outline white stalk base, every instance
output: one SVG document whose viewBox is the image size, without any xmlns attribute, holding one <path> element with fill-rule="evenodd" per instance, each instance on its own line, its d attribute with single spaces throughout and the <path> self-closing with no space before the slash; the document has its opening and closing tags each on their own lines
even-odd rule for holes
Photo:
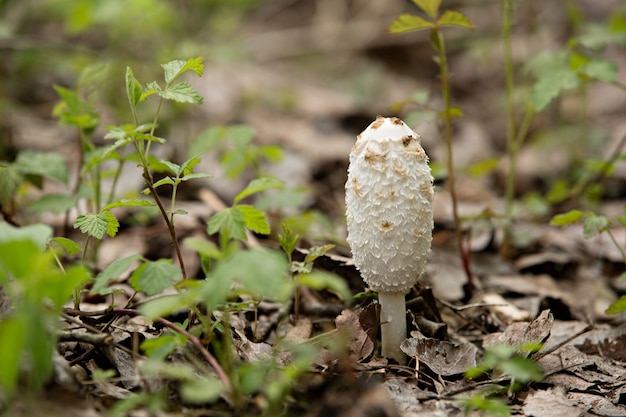
<svg viewBox="0 0 626 417">
<path fill-rule="evenodd" d="M 380 307 L 380 317 L 382 345 L 382 356 L 395 359 L 399 364 L 404 365 L 407 361 L 407 356 L 401 351 L 400 346 L 407 336 L 405 293 L 391 293 L 379 292 L 378 296 Z"/>
</svg>

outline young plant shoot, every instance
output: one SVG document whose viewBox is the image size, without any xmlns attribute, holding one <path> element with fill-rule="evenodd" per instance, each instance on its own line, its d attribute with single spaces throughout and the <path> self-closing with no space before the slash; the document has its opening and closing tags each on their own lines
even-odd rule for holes
<svg viewBox="0 0 626 417">
<path fill-rule="evenodd" d="M 373 290 L 378 292 L 382 341 L 382 356 L 395 359 L 400 364 L 406 363 L 406 357 L 399 347 L 407 335 L 405 295 L 415 284 L 425 267 L 427 256 L 431 247 L 433 223 L 432 203 L 433 195 L 433 182 L 427 156 L 420 143 L 420 136 L 413 131 L 400 119 L 379 116 L 358 137 L 351 152 L 346 187 L 347 240 L 351 248 L 355 263 L 365 283 Z"/>
</svg>

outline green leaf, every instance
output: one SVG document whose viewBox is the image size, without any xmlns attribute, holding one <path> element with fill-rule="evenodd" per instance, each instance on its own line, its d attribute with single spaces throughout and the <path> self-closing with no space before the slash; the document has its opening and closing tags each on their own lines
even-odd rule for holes
<svg viewBox="0 0 626 417">
<path fill-rule="evenodd" d="M 145 88 L 141 95 L 140 100 L 140 101 L 144 101 L 150 96 L 154 94 L 157 94 L 162 91 L 162 89 L 155 80 L 152 82 L 148 83 Z"/>
<path fill-rule="evenodd" d="M 5 207 L 10 207 L 12 201 L 16 194 L 19 187 L 24 180 L 23 176 L 19 172 L 19 170 L 15 164 L 10 164 L 0 168 L 0 204 Z"/>
<path fill-rule="evenodd" d="M 204 173 L 190 173 L 179 179 L 182 181 L 188 181 L 194 179 L 206 178 L 210 178 L 213 176 L 212 175 Z"/>
<path fill-rule="evenodd" d="M 237 205 L 232 208 L 239 210 L 242 214 L 244 221 L 246 227 L 256 233 L 263 234 L 270 234 L 270 226 L 266 215 L 264 211 L 257 209 L 250 205 Z"/>
<path fill-rule="evenodd" d="M 623 312 L 626 311 L 626 295 L 622 295 L 618 300 L 613 303 L 606 309 L 605 313 L 613 315 L 614 314 L 618 314 Z"/>
<path fill-rule="evenodd" d="M 182 103 L 193 103 L 200 104 L 203 102 L 203 98 L 200 95 L 189 83 L 185 82 L 181 82 L 171 86 L 164 90 L 159 91 L 158 94 L 165 99 L 174 101 Z"/>
<path fill-rule="evenodd" d="M 67 185 L 68 179 L 68 174 L 66 161 L 64 157 L 59 154 L 52 152 L 39 152 L 26 150 L 28 151 L 20 152 L 14 164 L 21 174 L 39 175 L 56 180 Z"/>
<path fill-rule="evenodd" d="M 95 279 L 94 284 L 91 290 L 92 293 L 101 294 L 107 294 L 111 292 L 108 288 L 109 281 L 119 278 L 121 274 L 127 271 L 133 263 L 142 259 L 143 259 L 141 255 L 135 254 L 124 258 L 118 259 L 109 264 L 103 271 L 99 273 Z"/>
<path fill-rule="evenodd" d="M 145 263 L 135 270 L 131 277 L 130 282 L 134 289 L 143 292 L 149 296 L 155 295 L 160 293 L 166 289 L 172 287 L 174 284 L 182 279 L 182 273 L 180 268 L 172 263 L 171 259 L 160 259 L 156 261 Z"/>
<path fill-rule="evenodd" d="M 576 223 L 580 221 L 584 217 L 586 213 L 580 210 L 572 210 L 565 213 L 559 214 L 554 216 L 550 222 L 550 225 L 555 226 L 568 226 Z"/>
<path fill-rule="evenodd" d="M 119 223 L 111 211 L 104 211 L 104 212 L 96 214 L 91 213 L 79 216 L 74 223 L 74 228 L 79 228 L 81 232 L 98 239 L 102 239 L 105 233 L 112 237 L 114 237 L 119 227 Z"/>
<path fill-rule="evenodd" d="M 60 194 L 47 194 L 29 204 L 27 208 L 30 211 L 38 213 L 48 212 L 56 214 L 61 214 L 72 208 L 75 204 L 75 199 L 71 196 Z"/>
<path fill-rule="evenodd" d="M 28 240 L 34 243 L 41 251 L 45 250 L 47 243 L 54 233 L 50 226 L 42 224 L 37 224 L 21 227 L 15 227 L 5 222 L 0 222 L 0 243 L 7 242 L 24 240 Z"/>
<path fill-rule="evenodd" d="M 184 382 L 180 388 L 180 393 L 184 401 L 194 404 L 202 404 L 211 403 L 217 400 L 222 392 L 224 387 L 220 380 L 215 377 L 205 376 L 204 378 Z"/>
<path fill-rule="evenodd" d="M 292 254 L 296 247 L 297 243 L 299 239 L 299 235 L 293 233 L 293 230 L 283 223 L 282 226 L 283 234 L 279 235 L 279 241 L 284 252 L 289 256 Z"/>
<path fill-rule="evenodd" d="M 193 173 L 193 170 L 196 165 L 201 162 L 201 158 L 197 156 L 195 156 L 188 159 L 181 164 L 181 169 L 180 173 L 182 173 L 184 177 L 185 176 L 186 176 Z"/>
<path fill-rule="evenodd" d="M 126 69 L 126 85 L 127 95 L 131 108 L 134 109 L 141 98 L 142 90 L 141 84 L 139 82 L 134 76 L 132 69 L 128 66 Z"/>
<path fill-rule="evenodd" d="M 446 10 L 439 18 L 436 23 L 440 26 L 452 26 L 461 27 L 469 29 L 474 29 L 474 27 L 470 20 L 462 12 L 456 11 Z"/>
<path fill-rule="evenodd" d="M 200 256 L 218 259 L 222 258 L 222 254 L 216 244 L 211 241 L 205 239 L 194 237 L 188 237 L 183 242 L 185 246 L 197 252 Z"/>
<path fill-rule="evenodd" d="M 618 68 L 616 64 L 607 60 L 597 58 L 592 60 L 582 67 L 579 71 L 591 78 L 602 82 L 611 83 L 615 81 L 617 77 Z"/>
<path fill-rule="evenodd" d="M 61 237 L 54 237 L 49 241 L 56 243 L 60 246 L 70 255 L 76 255 L 81 251 L 82 247 L 81 245 L 67 238 Z"/>
<path fill-rule="evenodd" d="M 408 14 L 402 14 L 389 26 L 388 31 L 393 34 L 398 34 L 407 32 L 412 31 L 417 31 L 421 30 L 430 29 L 434 27 L 434 23 L 426 20 L 421 17 Z"/>
<path fill-rule="evenodd" d="M 153 185 L 154 188 L 157 188 L 163 185 L 170 185 L 174 186 L 176 183 L 176 181 L 170 177 L 165 177 L 155 183 Z"/>
<path fill-rule="evenodd" d="M 536 111 L 542 111 L 552 100 L 560 95 L 562 91 L 575 88 L 579 85 L 579 79 L 576 73 L 568 69 L 557 69 L 544 72 L 540 75 L 533 87 L 530 94 L 530 101 Z"/>
<path fill-rule="evenodd" d="M 263 248 L 253 248 L 255 249 L 237 251 L 227 258 L 219 262 L 208 279 L 221 280 L 238 283 L 241 291 L 253 295 L 256 299 L 265 298 L 278 301 L 286 301 L 292 296 L 294 289 L 294 284 L 288 276 L 288 263 L 286 258 L 279 252 Z"/>
<path fill-rule="evenodd" d="M 185 72 L 190 70 L 196 72 L 197 75 L 202 76 L 204 69 L 203 58 L 198 57 L 196 58 L 191 58 L 186 61 L 180 60 L 175 60 L 162 65 L 165 73 L 164 79 L 168 85 L 178 77 Z"/>
<path fill-rule="evenodd" d="M 607 230 L 611 226 L 610 220 L 606 217 L 601 215 L 597 215 L 592 213 L 589 213 L 584 217 L 583 235 L 585 239 L 588 239 L 594 237 L 603 232 Z"/>
<path fill-rule="evenodd" d="M 181 166 L 167 160 L 160 160 L 159 162 L 166 167 L 167 167 L 168 171 L 175 176 L 177 176 L 181 174 L 182 173 Z"/>
<path fill-rule="evenodd" d="M 178 312 L 187 310 L 197 302 L 190 296 L 193 294 L 181 293 L 176 294 L 161 296 L 155 299 L 150 300 L 140 305 L 138 309 L 148 320 L 155 320 L 160 317 L 165 317 Z"/>
<path fill-rule="evenodd" d="M 123 207 L 153 207 L 156 205 L 149 201 L 141 199 L 122 199 L 109 204 L 103 207 L 102 211 L 107 211 L 114 208 Z"/>
<path fill-rule="evenodd" d="M 352 298 L 352 293 L 346 281 L 337 275 L 336 274 L 323 271 L 315 271 L 298 275 L 297 280 L 300 285 L 316 290 L 328 290 L 333 292 L 339 296 L 343 300 L 349 303 Z"/>
<path fill-rule="evenodd" d="M 23 316 L 9 316 L 0 321 L 0 340 L 4 341 L 2 348 L 2 355 L 0 355 L 0 369 L 3 369 L 0 373 L 0 387 L 3 388 L 4 394 L 7 398 L 11 398 L 13 393 L 15 393 L 19 380 L 20 382 L 19 374 L 22 363 L 21 357 L 27 348 L 26 341 L 26 333 L 29 325 Z"/>
<path fill-rule="evenodd" d="M 502 362 L 500 368 L 504 373 L 510 376 L 520 383 L 527 383 L 533 381 L 538 382 L 543 379 L 543 373 L 541 367 L 533 360 L 517 356 L 516 356 Z"/>
<path fill-rule="evenodd" d="M 242 212 L 235 207 L 231 207 L 214 214 L 209 220 L 207 231 L 209 235 L 215 234 L 216 232 L 220 232 L 220 234 L 224 234 L 229 238 L 244 241 L 247 239 L 246 234 L 246 224 Z"/>
<path fill-rule="evenodd" d="M 424 11 L 426 14 L 432 18 L 436 16 L 439 10 L 442 0 L 412 0 L 414 4 Z"/>
<path fill-rule="evenodd" d="M 252 180 L 248 185 L 248 186 L 237 195 L 234 200 L 235 205 L 241 200 L 246 197 L 254 194 L 260 192 L 271 189 L 279 189 L 284 187 L 284 182 L 276 177 L 262 177 Z"/>
</svg>

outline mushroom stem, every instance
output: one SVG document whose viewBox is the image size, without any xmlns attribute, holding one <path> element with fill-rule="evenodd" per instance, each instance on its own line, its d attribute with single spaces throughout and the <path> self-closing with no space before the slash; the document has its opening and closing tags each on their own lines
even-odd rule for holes
<svg viewBox="0 0 626 417">
<path fill-rule="evenodd" d="M 407 358 L 400 348 L 401 343 L 406 339 L 407 332 L 405 294 L 397 292 L 385 292 L 379 291 L 378 298 L 380 306 L 380 315 L 382 346 L 382 356 L 395 359 L 401 365 L 406 364 Z"/>
</svg>

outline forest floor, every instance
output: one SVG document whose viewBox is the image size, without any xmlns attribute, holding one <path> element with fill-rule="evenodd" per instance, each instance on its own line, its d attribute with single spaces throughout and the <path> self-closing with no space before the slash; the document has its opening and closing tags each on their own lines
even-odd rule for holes
<svg viewBox="0 0 626 417">
<path fill-rule="evenodd" d="M 591 84 L 585 96 L 570 93 L 535 118 L 516 162 L 516 214 L 505 237 L 505 188 L 507 168 L 503 76 L 497 5 L 483 4 L 463 9 L 480 31 L 472 43 L 463 43 L 463 31 L 449 31 L 452 100 L 465 114 L 454 123 L 454 163 L 458 170 L 457 187 L 465 247 L 469 254 L 472 288 L 455 240 L 451 198 L 444 178 L 437 178 L 434 206 L 435 227 L 427 271 L 407 298 L 410 335 L 403 348 L 411 360 L 403 367 L 378 356 L 376 303 L 366 296 L 347 305 L 328 292 L 303 291 L 298 317 L 290 309 L 286 326 L 273 304 L 262 305 L 257 315 L 243 314 L 233 317 L 233 344 L 241 361 L 257 361 L 271 345 L 281 325 L 292 342 L 305 341 L 338 328 L 349 328 L 352 336 L 343 353 L 317 358 L 306 375 L 295 382 L 287 415 L 358 417 L 374 416 L 437 417 L 464 415 L 462 399 L 485 392 L 493 386 L 508 387 L 511 380 L 497 372 L 471 381 L 462 375 L 492 345 L 543 342 L 541 351 L 522 354 L 540 366 L 544 377 L 503 395 L 513 415 L 533 417 L 626 416 L 626 314 L 606 315 L 606 309 L 626 291 L 623 255 L 606 232 L 586 240 L 583 225 L 549 226 L 552 215 L 588 206 L 576 199 L 551 207 L 544 198 L 556 182 L 576 183 L 575 164 L 582 159 L 620 154 L 626 129 L 626 94 L 607 85 Z M 417 106 L 392 107 L 417 91 L 428 91 L 430 107 L 441 108 L 437 70 L 425 34 L 385 35 L 386 27 L 403 8 L 402 2 L 389 2 L 388 10 L 374 5 L 348 20 L 329 13 L 299 27 L 283 24 L 294 16 L 262 6 L 246 25 L 244 42 L 252 58 L 246 62 L 209 63 L 202 78 L 190 80 L 205 99 L 183 126 L 172 123 L 170 137 L 193 137 L 211 125 L 241 123 L 255 127 L 257 145 L 279 145 L 285 153 L 281 162 L 264 165 L 261 169 L 284 180 L 289 186 L 306 188 L 296 212 L 304 207 L 313 226 L 302 238 L 295 256 L 302 258 L 313 245 L 335 244 L 334 248 L 316 260 L 315 267 L 344 277 L 354 295 L 366 292 L 345 241 L 344 194 L 349 152 L 357 136 L 378 114 L 401 116 L 418 132 L 435 168 L 445 164 L 445 148 L 435 119 L 412 122 Z M 72 365 L 58 364 L 55 378 L 38 397 L 23 399 L 10 416 L 98 416 L 139 386 L 114 380 L 94 381 L 87 376 L 104 364 L 125 376 L 134 365 L 133 344 L 158 332 L 155 324 L 135 316 L 104 313 L 111 300 L 101 297 L 85 297 L 80 312 L 67 308 L 63 322 L 68 328 L 109 325 L 117 347 L 91 347 L 79 341 L 62 341 L 58 350 Z M 182 189 L 176 206 L 189 212 L 177 222 L 180 238 L 205 234 L 208 218 L 230 202 L 252 177 L 251 173 L 230 180 L 210 156 L 196 168 L 214 177 Z M 118 213 L 125 227 L 116 238 L 103 240 L 96 266 L 101 269 L 117 258 L 137 253 L 149 259 L 172 257 L 167 230 L 158 220 L 132 227 L 134 211 Z M 10 118 L 12 145 L 19 149 L 56 150 L 75 160 L 76 152 L 66 138 L 72 134 L 52 119 L 41 116 L 41 109 L 23 108 Z M 567 38 L 568 25 L 556 4 L 535 5 L 540 29 L 514 37 L 514 56 L 519 66 L 538 50 L 559 47 Z M 611 175 L 600 179 L 606 191 L 592 210 L 611 219 L 623 216 L 626 203 L 626 170 L 622 160 Z M 214 407 L 188 407 L 156 413 L 163 416 L 229 415 L 227 400 Z M 117 284 L 116 305 L 136 305 L 144 301 L 122 277 Z M 142 175 L 132 168 L 123 174 L 121 193 L 142 189 Z M 620 80 L 626 80 L 626 53 L 618 48 L 607 50 L 607 58 L 618 63 Z M 279 248 L 275 235 L 251 237 L 246 244 Z M 201 274 L 200 261 L 190 252 L 185 254 L 189 277 Z M 585 108 L 589 142 L 579 141 L 581 106 Z M 626 247 L 625 229 L 616 222 L 612 229 L 618 246 Z M 43 221 L 61 230 L 63 218 L 50 215 Z M 166 144 L 164 156 L 177 159 L 177 146 Z M 151 415 L 144 409 L 132 411 L 131 416 Z M 254 415 L 253 398 L 249 409 L 240 415 Z M 100 315 L 85 315 L 83 311 L 102 311 Z M 290 14 L 306 14 L 296 8 Z M 257 334 L 258 323 L 266 330 Z"/>
</svg>

